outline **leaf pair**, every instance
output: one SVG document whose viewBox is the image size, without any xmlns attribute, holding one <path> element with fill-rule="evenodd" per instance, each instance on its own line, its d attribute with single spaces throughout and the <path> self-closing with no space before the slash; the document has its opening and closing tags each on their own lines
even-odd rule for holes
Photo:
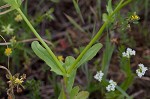
<svg viewBox="0 0 150 99">
<path fill-rule="evenodd" d="M 64 74 L 61 70 L 57 65 L 55 61 L 52 57 L 47 51 L 47 50 L 40 45 L 38 41 L 34 41 L 31 46 L 36 55 L 44 61 L 45 61 L 47 65 L 51 67 L 51 71 L 53 71 L 57 74 L 60 75 L 64 75 Z M 86 52 L 78 63 L 76 67 L 73 71 L 73 72 L 77 70 L 76 69 L 84 63 L 87 62 L 87 61 L 92 59 L 102 47 L 102 44 L 100 43 L 98 43 L 94 45 Z M 68 56 L 67 58 L 66 56 L 65 63 L 63 63 L 63 68 L 67 69 L 66 70 L 66 71 L 71 67 L 75 60 L 72 56 Z"/>
</svg>

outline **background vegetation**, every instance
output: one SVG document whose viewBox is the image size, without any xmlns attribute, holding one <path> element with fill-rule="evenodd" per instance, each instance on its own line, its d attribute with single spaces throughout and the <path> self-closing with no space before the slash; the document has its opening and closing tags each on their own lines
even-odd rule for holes
<svg viewBox="0 0 150 99">
<path fill-rule="evenodd" d="M 104 20 L 103 16 L 106 11 L 107 0 L 41 0 L 25 0 L 21 7 L 23 11 L 28 18 L 42 37 L 48 44 L 56 55 L 58 56 L 62 55 L 64 57 L 71 55 L 77 57 L 82 50 L 88 43 L 92 37 L 96 34 L 105 19 Z M 150 42 L 149 44 L 150 36 L 150 0 L 132 0 L 134 1 L 121 10 L 117 15 L 114 24 L 110 22 L 110 26 L 104 32 L 100 40 L 99 40 L 104 46 L 102 50 L 97 54 L 95 58 L 90 61 L 86 63 L 77 71 L 77 75 L 75 79 L 75 85 L 80 85 L 81 89 L 90 92 L 90 96 L 89 99 L 98 99 L 104 95 L 103 93 L 100 93 L 101 88 L 93 77 L 100 68 L 105 65 L 109 65 L 109 71 L 107 77 L 113 79 L 119 83 L 123 81 L 125 76 L 122 70 L 121 72 L 119 65 L 120 61 L 119 52 L 121 48 L 130 47 L 136 50 L 137 52 L 136 56 L 132 58 L 131 63 L 132 69 L 136 70 L 138 63 L 143 63 L 148 67 L 150 63 Z M 0 16 L 0 34 L 6 39 L 7 43 L 4 43 L 2 39 L 0 39 L 0 53 L 1 57 L 0 60 L 0 64 L 7 65 L 7 57 L 4 55 L 5 45 L 9 45 L 13 48 L 13 52 L 10 58 L 10 70 L 13 74 L 18 73 L 22 74 L 24 73 L 28 76 L 24 83 L 25 89 L 20 93 L 16 93 L 16 99 L 57 99 L 59 95 L 61 88 L 62 82 L 59 81 L 63 78 L 56 76 L 56 73 L 51 72 L 49 67 L 41 60 L 35 55 L 31 48 L 31 42 L 37 39 L 32 35 L 30 30 L 26 24 L 23 20 L 18 22 L 16 18 L 18 14 L 14 11 Z M 150 99 L 150 71 L 147 71 L 145 77 L 141 78 L 135 78 L 133 84 L 127 91 L 128 94 L 134 97 L 134 99 Z M 5 75 L 5 71 L 1 71 L 0 82 L 0 98 L 3 98 L 7 97 L 6 88 L 8 87 L 7 82 Z M 141 18 L 137 23 L 128 23 L 127 20 L 134 12 Z M 0 6 L 4 5 L 4 1 L 0 0 Z M 118 0 L 112 0 L 114 5 L 115 5 Z M 112 45 L 108 44 L 111 42 Z M 10 30 L 12 31 L 5 31 Z"/>
</svg>

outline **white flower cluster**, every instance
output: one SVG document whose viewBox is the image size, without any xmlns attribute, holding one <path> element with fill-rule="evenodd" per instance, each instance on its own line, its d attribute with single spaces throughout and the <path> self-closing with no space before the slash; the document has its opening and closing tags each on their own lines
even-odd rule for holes
<svg viewBox="0 0 150 99">
<path fill-rule="evenodd" d="M 137 74 L 141 79 L 142 75 L 143 77 L 145 73 L 148 69 L 148 68 L 144 66 L 144 65 L 140 63 L 141 64 L 138 64 L 139 67 L 136 71 Z M 113 91 L 115 91 L 115 89 L 117 85 L 117 83 L 112 80 L 109 80 L 109 84 L 106 88 L 106 89 L 108 92 Z M 122 53 L 123 57 L 131 58 L 129 57 L 136 54 L 135 50 L 130 49 L 132 48 L 127 48 L 126 52 L 124 52 Z M 102 76 L 103 78 L 104 74 L 102 71 L 98 71 L 94 77 L 94 78 L 100 82 L 102 81 Z"/>
<path fill-rule="evenodd" d="M 143 75 L 144 77 L 145 72 L 149 69 L 146 67 L 145 68 L 143 64 L 139 64 L 138 67 L 139 65 L 139 69 L 136 70 L 137 75 L 141 78 Z M 136 54 L 136 51 L 131 49 L 132 48 L 127 48 L 126 52 L 123 52 L 122 55 L 124 57 L 131 58 L 129 57 Z"/>
<path fill-rule="evenodd" d="M 110 79 L 109 84 L 106 88 L 106 89 L 109 93 L 109 91 L 114 91 L 117 84 L 117 83 L 112 80 L 111 81 Z M 102 71 L 98 71 L 94 77 L 94 78 L 100 82 L 101 82 L 102 78 L 104 74 Z"/>
<path fill-rule="evenodd" d="M 132 48 L 127 48 L 126 52 L 123 52 L 122 55 L 124 57 L 131 58 L 129 57 L 136 54 L 136 51 L 131 49 Z"/>
<path fill-rule="evenodd" d="M 145 72 L 149 69 L 146 67 L 145 68 L 143 64 L 138 64 L 139 68 L 139 69 L 136 70 L 137 75 L 141 78 L 143 75 L 144 77 Z"/>
<path fill-rule="evenodd" d="M 103 71 L 98 71 L 96 75 L 94 77 L 95 79 L 101 82 L 102 78 L 104 74 L 104 73 L 101 72 Z"/>
<path fill-rule="evenodd" d="M 115 90 L 117 83 L 112 80 L 111 81 L 110 79 L 109 84 L 106 88 L 106 89 L 108 92 L 113 91 Z"/>
</svg>

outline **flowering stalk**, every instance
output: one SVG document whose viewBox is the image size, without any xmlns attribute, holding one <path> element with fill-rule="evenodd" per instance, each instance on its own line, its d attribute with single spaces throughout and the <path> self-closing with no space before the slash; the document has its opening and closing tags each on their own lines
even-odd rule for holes
<svg viewBox="0 0 150 99">
<path fill-rule="evenodd" d="M 70 74 L 73 70 L 77 68 L 78 61 L 79 62 L 82 58 L 83 56 L 92 45 L 98 40 L 105 28 L 109 22 L 111 17 L 123 7 L 132 1 L 133 0 L 128 0 L 123 3 L 124 0 L 121 0 L 117 7 L 115 9 L 112 13 L 108 18 L 108 19 L 102 26 L 98 32 L 90 42 L 81 53 L 77 58 L 73 64 L 68 70 L 67 73 Z"/>
</svg>

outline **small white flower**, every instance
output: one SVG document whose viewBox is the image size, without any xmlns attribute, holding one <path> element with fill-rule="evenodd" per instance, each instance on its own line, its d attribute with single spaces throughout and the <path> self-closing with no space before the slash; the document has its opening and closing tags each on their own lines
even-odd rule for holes
<svg viewBox="0 0 150 99">
<path fill-rule="evenodd" d="M 132 56 L 136 54 L 136 51 L 131 49 L 132 48 L 127 48 L 126 52 L 123 52 L 122 55 L 124 57 L 130 58 L 130 56 Z"/>
<path fill-rule="evenodd" d="M 127 50 L 126 51 L 130 53 L 131 51 L 132 53 L 132 49 L 131 48 L 127 48 Z"/>
<path fill-rule="evenodd" d="M 124 52 L 123 51 L 122 56 L 125 57 L 129 58 L 130 57 L 129 53 L 126 53 Z"/>
<path fill-rule="evenodd" d="M 94 77 L 95 79 L 101 82 L 102 78 L 104 74 L 104 73 L 101 72 L 103 71 L 98 71 L 96 75 Z"/>
<path fill-rule="evenodd" d="M 139 69 L 136 70 L 137 75 L 141 78 L 143 75 L 144 77 L 145 72 L 149 69 L 146 67 L 144 67 L 144 65 L 140 63 L 139 65 L 138 63 Z"/>
<path fill-rule="evenodd" d="M 135 50 L 132 50 L 132 52 L 130 52 L 130 55 L 135 55 L 136 54 Z"/>
<path fill-rule="evenodd" d="M 106 89 L 109 93 L 111 91 L 115 91 L 115 90 L 117 83 L 112 80 L 111 81 L 110 79 L 109 84 L 106 88 Z"/>
<path fill-rule="evenodd" d="M 110 80 L 109 83 L 116 86 L 118 84 L 112 80 Z"/>
<path fill-rule="evenodd" d="M 125 52 L 123 52 L 122 55 L 123 57 L 127 57 Z"/>
</svg>

